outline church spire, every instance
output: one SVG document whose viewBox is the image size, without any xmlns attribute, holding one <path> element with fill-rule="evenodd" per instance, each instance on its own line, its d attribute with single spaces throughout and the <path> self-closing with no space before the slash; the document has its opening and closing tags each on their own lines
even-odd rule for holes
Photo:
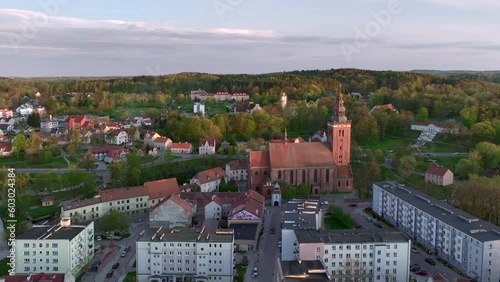
<svg viewBox="0 0 500 282">
<path fill-rule="evenodd" d="M 339 92 L 336 103 L 333 109 L 333 115 L 332 119 L 333 121 L 342 122 L 347 122 L 347 118 L 345 115 L 345 110 L 343 98 L 342 89 L 341 83 L 339 86 Z"/>
</svg>

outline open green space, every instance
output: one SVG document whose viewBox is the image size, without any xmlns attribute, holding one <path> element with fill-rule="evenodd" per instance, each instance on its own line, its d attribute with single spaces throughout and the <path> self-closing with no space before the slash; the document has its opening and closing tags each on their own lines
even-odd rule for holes
<svg viewBox="0 0 500 282">
<path fill-rule="evenodd" d="M 10 260 L 6 258 L 0 261 L 0 276 L 5 276 L 9 275 L 9 272 L 10 268 L 7 264 L 9 261 Z"/>
<path fill-rule="evenodd" d="M 33 161 L 27 160 L 24 158 L 18 158 L 13 156 L 0 157 L 0 166 L 5 166 L 13 168 L 67 168 L 68 164 L 65 159 L 61 157 L 57 157 L 53 158 L 50 162 L 40 164 Z"/>
<path fill-rule="evenodd" d="M 51 215 L 61 210 L 59 206 L 55 204 L 56 205 L 51 206 L 41 207 L 34 209 L 28 209 L 26 210 L 29 215 L 33 218 L 37 218 L 49 215 Z"/>
<path fill-rule="evenodd" d="M 246 272 L 246 267 L 241 264 L 236 264 L 237 276 L 235 279 L 235 282 L 242 282 L 244 281 L 244 277 Z"/>
<path fill-rule="evenodd" d="M 133 272 L 128 272 L 125 277 L 123 281 L 124 282 L 135 282 L 136 280 L 136 271 L 131 271 Z"/>
<path fill-rule="evenodd" d="M 347 213 L 343 211 L 340 207 L 336 206 L 330 206 L 327 213 L 325 214 L 324 218 L 326 223 L 330 229 L 350 229 L 354 228 L 356 221 Z"/>
<path fill-rule="evenodd" d="M 331 215 L 325 215 L 324 220 L 325 218 L 325 223 L 327 224 L 329 229 L 349 229 L 349 227 L 348 227 L 338 219 L 335 217 Z"/>
</svg>

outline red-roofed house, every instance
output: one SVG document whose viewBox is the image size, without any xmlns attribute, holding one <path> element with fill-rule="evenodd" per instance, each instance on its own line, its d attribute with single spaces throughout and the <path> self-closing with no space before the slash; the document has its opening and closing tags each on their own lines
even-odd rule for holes
<svg viewBox="0 0 500 282">
<path fill-rule="evenodd" d="M 116 145 L 120 145 L 125 144 L 129 142 L 129 137 L 127 132 L 123 129 L 112 129 L 114 130 L 110 130 L 107 134 L 107 143 Z"/>
<path fill-rule="evenodd" d="M 149 216 L 149 221 L 164 222 L 169 222 L 169 228 L 180 227 L 191 227 L 193 218 L 196 214 L 196 206 L 183 199 L 178 195 L 170 195 L 170 196 L 162 200 L 150 209 Z"/>
<path fill-rule="evenodd" d="M 98 160 L 104 160 L 104 159 L 108 154 L 108 153 L 117 149 L 123 149 L 122 147 L 114 146 L 106 146 L 102 147 L 92 147 L 88 149 L 88 153 L 89 152 Z"/>
<path fill-rule="evenodd" d="M 13 117 L 13 111 L 8 109 L 0 109 L 0 118 L 6 118 Z"/>
<path fill-rule="evenodd" d="M 454 176 L 452 171 L 447 168 L 443 167 L 436 166 L 432 166 L 427 169 L 427 170 L 425 174 L 425 181 L 432 184 L 436 185 L 445 186 L 453 184 L 453 182 Z"/>
<path fill-rule="evenodd" d="M 147 182 L 143 183 L 149 197 L 149 207 L 152 207 L 162 200 L 171 195 L 176 195 L 180 194 L 180 189 L 176 178 L 168 178 L 170 179 L 165 179 Z"/>
<path fill-rule="evenodd" d="M 155 147 L 162 151 L 166 150 L 170 148 L 172 144 L 172 140 L 170 138 L 164 137 L 159 137 L 154 140 L 153 147 Z"/>
<path fill-rule="evenodd" d="M 186 143 L 179 142 L 177 143 L 172 143 L 171 148 L 170 148 L 172 153 L 177 153 L 188 154 L 192 153 L 192 144 L 190 143 L 184 142 Z"/>
<path fill-rule="evenodd" d="M 228 226 L 235 223 L 259 223 L 263 217 L 264 213 L 265 198 L 254 191 L 250 190 L 246 195 L 245 199 L 238 203 L 234 204 L 233 208 L 230 213 L 228 217 Z"/>
<path fill-rule="evenodd" d="M 397 113 L 399 113 L 397 109 L 391 104 L 393 103 L 388 103 L 390 104 L 377 105 L 372 108 L 369 113 L 370 114 L 375 111 L 385 111 L 383 110 L 391 111 Z"/>
<path fill-rule="evenodd" d="M 242 180 L 246 180 L 248 175 L 248 165 L 249 167 L 248 161 L 244 160 L 236 160 L 230 162 L 226 164 L 225 170 L 227 175 L 229 179 L 238 181 Z"/>
<path fill-rule="evenodd" d="M 196 174 L 190 181 L 190 183 L 195 183 L 200 186 L 201 192 L 212 192 L 218 190 L 220 183 L 223 178 L 228 181 L 226 173 L 221 167 L 217 167 L 208 170 L 202 171 Z"/>
<path fill-rule="evenodd" d="M 216 152 L 216 141 L 214 138 L 208 137 L 206 138 L 200 138 L 199 145 L 199 154 L 202 155 L 215 154 Z"/>
<path fill-rule="evenodd" d="M 152 131 L 149 131 L 144 134 L 144 144 L 153 147 L 154 140 L 161 136 L 157 133 Z"/>
<path fill-rule="evenodd" d="M 44 273 L 34 274 L 20 274 L 16 275 L 4 276 L 0 277 L 0 282 L 70 282 L 75 281 L 74 277 L 71 273 L 71 271 L 67 271 L 66 273 L 52 273 L 48 274 Z"/>
<path fill-rule="evenodd" d="M 87 129 L 89 130 L 94 129 L 94 123 L 84 115 L 69 115 L 65 121 L 67 126 L 69 130 L 76 130 Z"/>
<path fill-rule="evenodd" d="M 13 150 L 12 144 L 10 143 L 0 143 L 0 156 L 10 156 L 12 154 Z"/>
<path fill-rule="evenodd" d="M 105 158 L 104 157 L 104 162 L 109 163 L 114 163 L 123 161 L 128 153 L 129 153 L 129 150 L 125 148 L 116 148 L 118 149 L 113 149 L 107 152 L 107 154 Z"/>
</svg>

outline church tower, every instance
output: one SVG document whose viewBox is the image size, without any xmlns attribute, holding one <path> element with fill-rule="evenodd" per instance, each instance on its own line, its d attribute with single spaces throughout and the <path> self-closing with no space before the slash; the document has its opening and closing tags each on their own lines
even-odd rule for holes
<svg viewBox="0 0 500 282">
<path fill-rule="evenodd" d="M 351 130 L 351 121 L 347 119 L 345 114 L 345 110 L 342 91 L 341 86 L 340 89 L 335 106 L 334 105 L 333 112 L 332 121 L 328 123 L 328 140 L 331 146 L 334 162 L 337 166 L 342 165 L 349 165 L 350 163 Z"/>
</svg>

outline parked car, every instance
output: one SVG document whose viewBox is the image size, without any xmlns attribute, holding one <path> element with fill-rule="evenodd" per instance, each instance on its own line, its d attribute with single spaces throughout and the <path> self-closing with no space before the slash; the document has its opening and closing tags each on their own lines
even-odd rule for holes
<svg viewBox="0 0 500 282">
<path fill-rule="evenodd" d="M 270 234 L 275 234 L 275 229 L 273 226 L 270 230 Z"/>
<path fill-rule="evenodd" d="M 415 272 L 419 270 L 420 270 L 420 265 L 416 264 L 412 264 L 411 266 L 410 264 L 410 270 L 411 272 Z"/>
<path fill-rule="evenodd" d="M 360 223 L 356 223 L 355 226 L 356 229 L 362 229 L 363 227 Z"/>
<path fill-rule="evenodd" d="M 365 217 L 366 221 L 371 222 L 374 220 L 370 217 Z"/>
<path fill-rule="evenodd" d="M 425 261 L 431 265 L 436 265 L 436 262 L 430 258 L 426 258 Z"/>
<path fill-rule="evenodd" d="M 428 274 L 426 270 L 421 269 L 415 272 L 417 275 L 425 276 L 428 276 Z"/>
<path fill-rule="evenodd" d="M 129 247 L 128 245 L 124 250 L 127 252 L 129 252 L 131 249 L 130 245 Z"/>
<path fill-rule="evenodd" d="M 103 238 L 99 235 L 96 237 L 97 241 L 101 241 L 102 239 Z"/>
<path fill-rule="evenodd" d="M 349 204 L 348 207 L 356 207 L 359 205 L 355 204 L 351 203 L 353 204 Z"/>
<path fill-rule="evenodd" d="M 121 257 L 125 257 L 127 254 L 126 250 L 125 252 L 124 250 L 121 254 Z"/>
<path fill-rule="evenodd" d="M 114 265 L 113 263 L 112 269 L 117 269 L 119 267 L 120 263 L 115 263 Z"/>
<path fill-rule="evenodd" d="M 324 205 L 328 205 L 330 203 L 327 201 L 323 201 L 322 204 Z"/>
<path fill-rule="evenodd" d="M 377 222 L 375 222 L 374 225 L 379 228 L 383 228 L 383 225 L 381 223 Z"/>
<path fill-rule="evenodd" d="M 112 270 L 106 274 L 106 278 L 111 278 L 113 275 L 114 271 Z"/>
<path fill-rule="evenodd" d="M 252 274 L 253 279 L 254 278 L 258 276 L 258 268 L 255 266 L 254 266 Z"/>
<path fill-rule="evenodd" d="M 411 252 L 416 253 L 418 253 L 418 249 L 415 247 L 414 246 L 411 250 Z"/>
</svg>

